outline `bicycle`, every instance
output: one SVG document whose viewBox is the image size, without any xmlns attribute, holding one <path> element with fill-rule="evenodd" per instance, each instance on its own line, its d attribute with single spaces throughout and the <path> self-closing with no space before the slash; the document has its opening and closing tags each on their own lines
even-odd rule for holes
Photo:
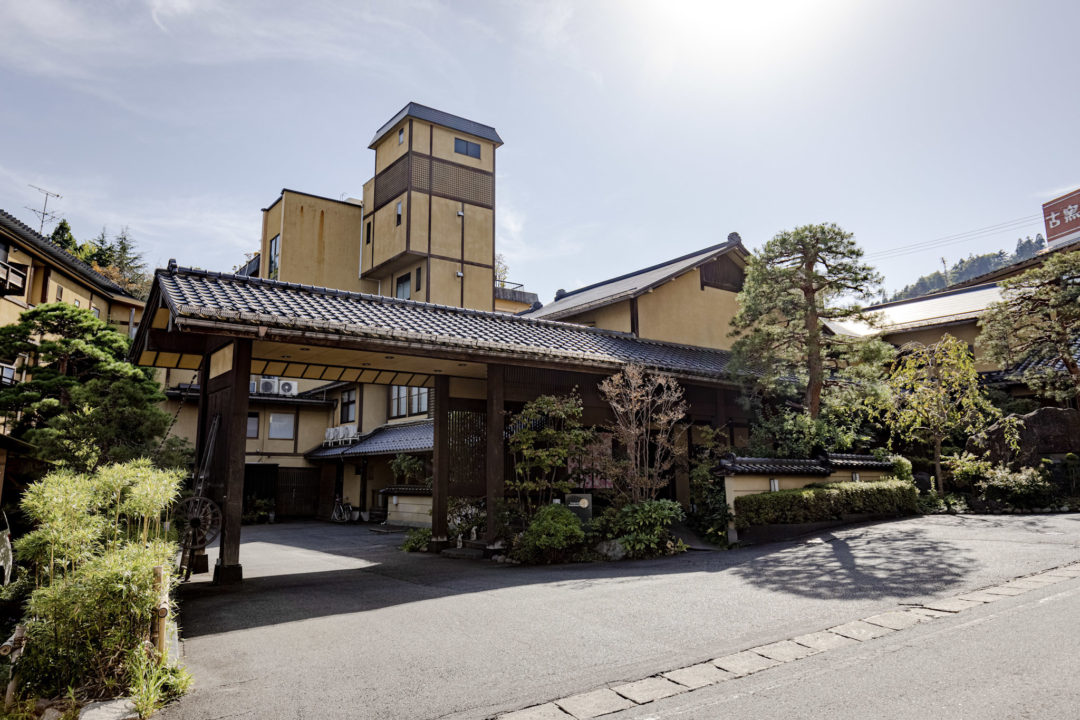
<svg viewBox="0 0 1080 720">
<path fill-rule="evenodd" d="M 344 503 L 340 496 L 335 499 L 335 503 L 330 518 L 331 522 L 351 522 L 353 508 L 346 497 Z"/>
</svg>

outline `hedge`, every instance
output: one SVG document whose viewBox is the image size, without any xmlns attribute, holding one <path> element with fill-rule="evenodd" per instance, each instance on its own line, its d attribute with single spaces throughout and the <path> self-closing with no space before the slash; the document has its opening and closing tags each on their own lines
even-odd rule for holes
<svg viewBox="0 0 1080 720">
<path fill-rule="evenodd" d="M 806 523 L 837 519 L 846 514 L 909 515 L 917 513 L 917 490 L 912 484 L 897 480 L 885 480 L 876 482 L 845 482 L 813 485 L 802 489 L 786 490 L 741 496 L 734 500 L 736 528 L 743 529 L 756 525 Z"/>
</svg>

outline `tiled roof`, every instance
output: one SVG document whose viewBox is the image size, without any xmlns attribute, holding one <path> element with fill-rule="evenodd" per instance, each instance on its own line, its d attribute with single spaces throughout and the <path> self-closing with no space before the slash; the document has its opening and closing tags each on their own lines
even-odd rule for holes
<svg viewBox="0 0 1080 720">
<path fill-rule="evenodd" d="M 448 348 L 472 354 L 483 353 L 496 357 L 540 360 L 608 370 L 633 363 L 681 376 L 725 382 L 730 355 L 728 351 L 640 339 L 629 334 L 506 314 L 465 309 L 240 276 L 171 266 L 157 272 L 155 292 L 159 292 L 170 308 L 175 325 L 196 331 L 207 323 L 279 329 L 288 333 L 316 331 L 333 335 L 407 344 L 421 355 L 424 348 Z M 139 352 L 138 340 L 132 354 Z"/>
<path fill-rule="evenodd" d="M 818 460 L 750 457 L 732 457 L 721 460 L 719 474 L 724 475 L 754 474 L 759 475 L 817 475 L 826 476 L 831 474 L 831 470 L 826 467 Z"/>
<path fill-rule="evenodd" d="M 740 457 L 729 455 L 721 460 L 718 474 L 726 476 L 737 475 L 815 475 L 826 476 L 838 469 L 851 470 L 891 470 L 892 462 L 879 460 L 874 455 L 835 453 L 826 453 L 814 459 Z"/>
<path fill-rule="evenodd" d="M 321 446 L 310 451 L 305 456 L 310 460 L 339 460 L 363 456 L 432 451 L 434 433 L 432 419 L 418 422 L 403 424 L 385 425 L 378 428 L 348 445 L 330 446 Z"/>
<path fill-rule="evenodd" d="M 662 284 L 690 270 L 738 248 L 743 249 L 738 233 L 731 233 L 727 242 L 711 246 L 702 250 L 624 275 L 571 291 L 557 297 L 553 302 L 524 315 L 535 318 L 558 319 L 633 297 Z"/>
<path fill-rule="evenodd" d="M 412 117 L 488 140 L 498 145 L 504 144 L 494 128 L 471 120 L 413 102 L 410 102 L 378 130 L 369 145 L 371 149 L 405 117 Z"/>
<path fill-rule="evenodd" d="M 0 226 L 13 233 L 20 239 L 86 281 L 111 294 L 130 299 L 135 299 L 118 285 L 96 271 L 89 265 L 63 249 L 7 212 L 0 209 Z"/>
<path fill-rule="evenodd" d="M 498 299 L 522 303 L 530 306 L 534 303 L 538 302 L 538 296 L 536 293 L 514 288 L 509 288 L 496 285 L 494 288 L 494 297 Z"/>
<path fill-rule="evenodd" d="M 394 485 L 383 488 L 378 492 L 382 495 L 419 496 L 432 496 L 432 490 L 426 486 L 418 485 Z"/>
<path fill-rule="evenodd" d="M 880 460 L 873 455 L 863 454 L 826 453 L 824 458 L 828 465 L 834 468 L 857 469 L 892 469 L 893 465 L 892 461 Z"/>
</svg>

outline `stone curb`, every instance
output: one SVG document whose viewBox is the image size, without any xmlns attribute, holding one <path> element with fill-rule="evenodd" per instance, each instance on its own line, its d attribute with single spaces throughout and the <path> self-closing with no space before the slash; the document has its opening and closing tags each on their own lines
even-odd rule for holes
<svg viewBox="0 0 1080 720">
<path fill-rule="evenodd" d="M 915 605 L 902 605 L 896 610 L 891 610 L 820 631 L 778 641 L 682 668 L 670 670 L 637 680 L 601 688 L 495 716 L 499 720 L 587 720 L 652 702 L 664 698 L 739 678 L 831 650 L 866 642 L 942 617 L 950 616 L 1006 597 L 1019 595 L 1071 579 L 1080 578 L 1080 562 L 1012 580 L 1005 583 Z"/>
</svg>

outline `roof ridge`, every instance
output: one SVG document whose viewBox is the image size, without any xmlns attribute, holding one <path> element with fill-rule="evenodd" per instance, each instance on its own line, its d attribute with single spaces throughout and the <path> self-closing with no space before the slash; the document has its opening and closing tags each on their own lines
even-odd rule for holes
<svg viewBox="0 0 1080 720">
<path fill-rule="evenodd" d="M 653 271 L 688 259 L 692 257 L 716 251 L 725 248 L 733 248 L 739 244 L 740 240 L 729 240 L 724 242 L 671 259 L 615 277 L 565 292 L 556 301 L 566 298 L 579 293 Z"/>
<path fill-rule="evenodd" d="M 952 288 L 944 288 L 924 295 L 867 306 L 862 309 L 866 312 L 873 311 L 884 308 L 955 294 L 959 294 L 998 286 L 998 282 L 990 281 L 984 283 Z"/>
</svg>

